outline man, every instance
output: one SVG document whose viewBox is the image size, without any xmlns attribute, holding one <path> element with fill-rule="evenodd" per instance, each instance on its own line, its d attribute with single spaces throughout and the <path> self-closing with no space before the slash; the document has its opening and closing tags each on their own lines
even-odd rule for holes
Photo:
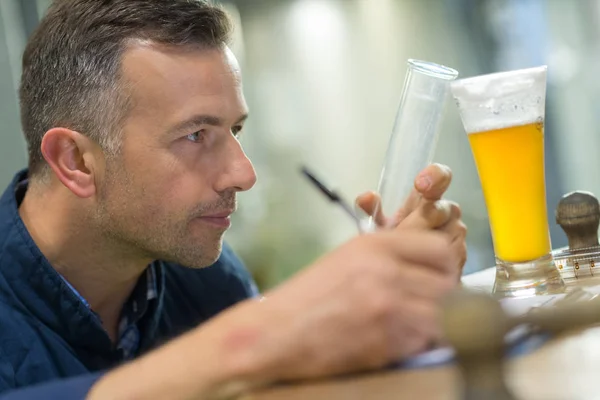
<svg viewBox="0 0 600 400">
<path fill-rule="evenodd" d="M 151 399 L 222 398 L 273 382 L 319 377 L 380 367 L 391 361 L 421 351 L 441 336 L 437 322 L 439 300 L 457 284 L 465 256 L 465 229 L 457 206 L 440 198 L 450 184 L 450 170 L 441 166 L 430 166 L 416 179 L 414 193 L 393 219 L 377 216 L 384 230 L 356 238 L 307 267 L 301 274 L 260 298 L 248 273 L 222 239 L 236 206 L 236 192 L 250 189 L 257 178 L 237 139 L 248 113 L 242 93 L 239 66 L 227 46 L 230 22 L 221 10 L 197 0 L 56 0 L 32 36 L 24 53 L 20 95 L 23 130 L 28 144 L 29 169 L 18 173 L 0 201 L 0 391 L 9 399 Z M 357 203 L 371 215 L 378 197 L 366 193 Z"/>
</svg>

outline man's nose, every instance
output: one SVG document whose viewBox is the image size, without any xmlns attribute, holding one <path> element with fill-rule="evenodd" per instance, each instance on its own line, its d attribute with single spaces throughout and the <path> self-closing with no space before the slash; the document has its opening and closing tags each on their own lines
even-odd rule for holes
<svg viewBox="0 0 600 400">
<path fill-rule="evenodd" d="M 257 178 L 255 170 L 251 162 L 243 150 L 237 139 L 231 137 L 227 147 L 227 156 L 225 157 L 227 165 L 225 171 L 217 182 L 215 189 L 218 193 L 232 188 L 236 191 L 245 191 L 251 189 L 256 182 Z"/>
</svg>

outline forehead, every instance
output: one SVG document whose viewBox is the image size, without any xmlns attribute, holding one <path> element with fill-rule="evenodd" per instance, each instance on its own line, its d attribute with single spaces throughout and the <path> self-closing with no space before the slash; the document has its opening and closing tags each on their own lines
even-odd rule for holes
<svg viewBox="0 0 600 400">
<path fill-rule="evenodd" d="M 232 52 L 226 47 L 219 49 L 178 48 L 140 42 L 132 45 L 124 52 L 122 63 L 122 77 L 134 101 L 134 108 L 155 112 L 159 109 L 163 112 L 185 113 L 197 111 L 198 108 L 214 108 L 226 112 L 236 112 L 246 107 L 241 90 L 241 75 L 238 63 Z"/>
</svg>

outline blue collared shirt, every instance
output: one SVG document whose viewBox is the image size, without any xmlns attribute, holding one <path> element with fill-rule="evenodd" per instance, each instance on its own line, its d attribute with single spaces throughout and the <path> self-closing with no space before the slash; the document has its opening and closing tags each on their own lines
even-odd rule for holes
<svg viewBox="0 0 600 400">
<path fill-rule="evenodd" d="M 129 299 L 124 306 L 118 328 L 118 336 L 117 349 L 123 351 L 123 359 L 128 360 L 133 359 L 139 349 L 140 341 L 140 331 L 137 324 L 147 311 L 149 302 L 157 298 L 157 284 L 155 267 L 152 263 L 146 270 L 146 272 L 141 278 Z M 92 309 L 87 301 L 65 278 L 61 276 L 66 284 L 73 292 L 87 307 Z M 137 290 L 140 285 L 145 286 L 145 290 Z"/>
</svg>

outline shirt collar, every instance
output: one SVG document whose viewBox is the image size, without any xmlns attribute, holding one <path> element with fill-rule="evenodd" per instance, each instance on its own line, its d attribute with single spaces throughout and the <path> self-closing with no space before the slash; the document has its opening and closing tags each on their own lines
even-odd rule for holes
<svg viewBox="0 0 600 400">
<path fill-rule="evenodd" d="M 157 298 L 158 294 L 158 288 L 156 274 L 155 270 L 156 266 L 153 262 L 146 270 L 144 275 L 146 280 L 145 284 L 146 288 L 146 300 L 150 301 Z M 90 308 L 88 301 L 61 275 L 60 275 L 64 282 L 79 299 L 83 303 L 89 308 Z M 145 278 L 141 277 L 140 280 Z M 138 286 L 140 283 L 138 281 Z"/>
</svg>

